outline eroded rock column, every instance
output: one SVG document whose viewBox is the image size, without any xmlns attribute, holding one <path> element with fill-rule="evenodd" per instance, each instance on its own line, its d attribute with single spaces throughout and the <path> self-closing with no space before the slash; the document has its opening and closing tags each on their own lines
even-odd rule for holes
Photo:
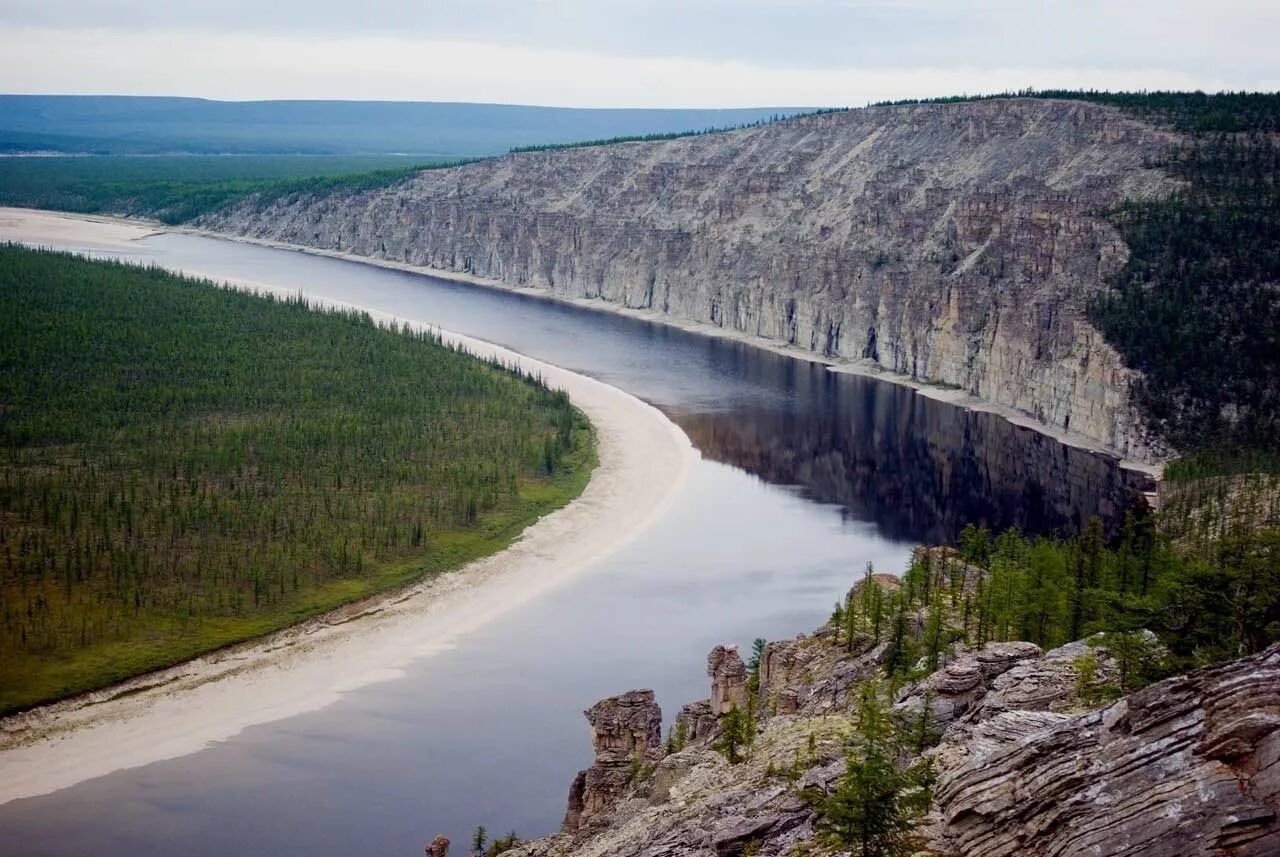
<svg viewBox="0 0 1280 857">
<path fill-rule="evenodd" d="M 591 727 L 595 759 L 593 765 L 576 776 L 571 786 L 564 826 L 565 831 L 575 831 L 586 825 L 594 817 L 610 809 L 630 784 L 639 766 L 654 763 L 662 758 L 661 728 L 662 714 L 652 690 L 635 690 L 601 700 L 583 713 Z"/>
</svg>

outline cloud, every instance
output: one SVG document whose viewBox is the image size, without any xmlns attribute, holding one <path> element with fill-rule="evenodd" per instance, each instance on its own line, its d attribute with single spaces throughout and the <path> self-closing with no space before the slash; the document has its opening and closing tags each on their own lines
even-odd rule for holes
<svg viewBox="0 0 1280 857">
<path fill-rule="evenodd" d="M 1176 88 L 1246 87 L 1247 82 L 1156 66 L 1129 68 L 969 64 L 871 67 L 854 64 L 832 68 L 790 67 L 734 59 L 612 55 L 596 52 L 407 36 L 335 35 L 180 30 L 71 30 L 25 26 L 7 32 L 8 49 L 0 56 L 0 91 L 36 93 L 101 93 L 189 95 L 223 99 L 324 98 L 505 102 L 571 106 L 664 106 L 857 105 L 881 99 L 999 91 L 1021 87 Z"/>
<path fill-rule="evenodd" d="M 1139 69 L 1172 67 L 1191 73 L 1274 79 L 1280 75 L 1280 56 L 1273 45 L 1280 28 L 1280 5 L 1273 0 L 901 0 L 358 0 L 164 0 L 5 0 L 0 5 L 0 26 L 166 32 L 176 30 L 328 37 L 398 35 L 435 40 L 587 52 L 634 57 L 667 56 L 740 61 L 779 68 L 1014 67 Z"/>
</svg>

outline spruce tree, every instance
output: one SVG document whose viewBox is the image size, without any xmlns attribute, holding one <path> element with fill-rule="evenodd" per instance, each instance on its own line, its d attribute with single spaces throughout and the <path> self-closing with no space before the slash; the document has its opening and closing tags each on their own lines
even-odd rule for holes
<svg viewBox="0 0 1280 857">
<path fill-rule="evenodd" d="M 879 688 L 872 682 L 861 687 L 858 711 L 858 724 L 847 754 L 847 767 L 832 793 L 808 796 L 817 811 L 819 835 L 827 846 L 851 852 L 858 857 L 904 857 L 914 852 L 912 830 L 928 804 L 932 773 L 927 761 L 904 767 L 896 762 L 898 745 L 893 724 L 880 697 Z"/>
<path fill-rule="evenodd" d="M 742 710 L 735 706 L 720 719 L 720 733 L 715 743 L 715 749 L 723 755 L 730 764 L 737 764 L 742 761 L 741 749 L 749 744 L 747 718 Z"/>
</svg>

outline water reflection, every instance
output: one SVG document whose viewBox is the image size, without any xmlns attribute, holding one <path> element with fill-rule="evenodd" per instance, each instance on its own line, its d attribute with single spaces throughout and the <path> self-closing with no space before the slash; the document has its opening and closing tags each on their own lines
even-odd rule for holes
<svg viewBox="0 0 1280 857">
<path fill-rule="evenodd" d="M 811 499 L 842 505 L 852 517 L 875 522 L 886 536 L 936 543 L 953 542 L 965 523 L 1048 534 L 1073 532 L 1096 514 L 1113 529 L 1145 483 L 1145 477 L 1120 469 L 1112 459 L 1062 445 L 1047 437 L 988 414 L 967 411 L 873 379 L 827 371 L 823 367 L 790 361 L 774 378 L 793 393 L 774 406 L 739 407 L 729 410 L 670 410 L 673 417 L 707 456 L 743 469 L 773 483 L 799 485 Z"/>
<path fill-rule="evenodd" d="M 1096 514 L 1113 530 L 1144 480 L 1108 458 L 1069 447 L 990 414 L 968 412 L 883 381 L 828 371 L 825 366 L 767 352 L 734 340 L 705 337 L 653 323 L 511 293 L 350 262 L 172 233 L 142 241 L 136 259 L 229 277 L 270 282 L 304 290 L 310 295 L 358 304 L 477 336 L 611 383 L 659 406 L 681 425 L 706 456 L 741 468 L 771 483 L 800 486 L 809 498 L 844 506 L 848 515 L 877 524 L 887 536 L 918 541 L 951 541 L 966 522 L 1046 534 L 1073 530 Z"/>
<path fill-rule="evenodd" d="M 442 832 L 461 844 L 476 824 L 538 836 L 558 826 L 570 777 L 591 755 L 580 711 L 597 698 L 635 686 L 654 687 L 668 713 L 706 692 L 701 659 L 712 643 L 787 636 L 814 627 L 869 560 L 884 570 L 902 569 L 914 542 L 947 540 L 967 520 L 1048 533 L 1098 513 L 1114 521 L 1127 493 L 1126 479 L 1115 465 L 987 415 L 967 413 L 886 383 L 831 373 L 825 367 L 632 319 L 366 266 L 190 236 L 164 234 L 140 242 L 132 258 L 225 278 L 256 279 L 454 329 L 602 379 L 652 402 L 673 416 L 706 455 L 663 520 L 580 578 L 459 641 L 458 648 L 414 664 L 404 679 L 363 688 L 324 710 L 255 728 L 197 754 L 93 780 L 61 792 L 0 807 L 0 855 L 147 855 L 421 854 L 421 843 Z"/>
</svg>

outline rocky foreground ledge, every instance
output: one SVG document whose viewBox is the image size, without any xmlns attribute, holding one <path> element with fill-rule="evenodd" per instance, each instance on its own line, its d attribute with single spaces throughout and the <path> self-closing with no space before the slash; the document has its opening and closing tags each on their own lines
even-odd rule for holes
<svg viewBox="0 0 1280 857">
<path fill-rule="evenodd" d="M 1280 853 L 1280 644 L 1234 662 L 1159 682 L 1112 702 L 1099 704 L 1087 687 L 1114 678 L 1119 666 L 1106 647 L 1082 641 L 1046 652 L 1031 643 L 996 643 L 950 654 L 940 670 L 895 692 L 893 709 L 907 721 L 926 723 L 938 738 L 924 753 L 938 774 L 931 806 L 918 831 L 921 854 L 961 857 L 1105 855 L 1273 857 Z M 651 690 L 635 690 L 600 701 L 586 711 L 596 753 L 595 764 L 574 778 L 562 833 L 503 852 L 514 857 L 705 857 L 842 854 L 818 845 L 816 814 L 801 792 L 831 789 L 845 769 L 845 742 L 853 730 L 857 687 L 881 674 L 887 648 L 864 637 L 842 642 L 831 627 L 765 646 L 759 660 L 757 690 L 749 695 L 749 670 L 733 646 L 717 646 L 708 657 L 711 698 L 685 706 L 667 743 L 659 735 L 663 716 Z M 732 766 L 716 748 L 732 711 L 745 705 L 757 699 L 755 738 L 746 760 Z"/>
</svg>

